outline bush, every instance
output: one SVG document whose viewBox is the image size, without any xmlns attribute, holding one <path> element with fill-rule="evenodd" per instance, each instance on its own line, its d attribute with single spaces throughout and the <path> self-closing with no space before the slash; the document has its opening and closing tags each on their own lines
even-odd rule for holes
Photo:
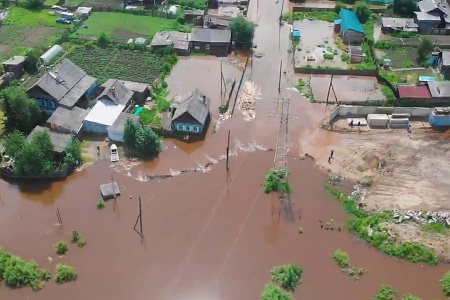
<svg viewBox="0 0 450 300">
<path fill-rule="evenodd" d="M 51 277 L 48 270 L 40 269 L 38 265 L 33 261 L 26 261 L 19 257 L 13 255 L 1 248 L 0 249 L 0 280 L 5 279 L 7 285 L 12 288 L 18 288 L 26 286 L 30 286 L 35 291 L 40 289 L 44 286 L 42 281 L 48 281 Z"/>
<path fill-rule="evenodd" d="M 149 127 L 143 127 L 140 123 L 136 123 L 129 119 L 128 119 L 125 125 L 124 136 L 124 141 L 127 146 L 134 150 L 136 155 L 141 157 L 154 156 L 158 154 L 161 150 L 161 140 L 157 134 Z"/>
<path fill-rule="evenodd" d="M 448 235 L 450 231 L 449 232 L 449 228 L 444 225 L 440 223 L 427 223 L 422 226 L 422 228 L 423 230 L 429 232 L 437 233 L 439 234 Z"/>
<path fill-rule="evenodd" d="M 254 24 L 249 21 L 243 17 L 238 17 L 233 19 L 230 25 L 230 28 L 232 32 L 234 41 L 235 41 L 235 45 L 236 49 L 249 49 L 253 47 L 252 42 L 253 42 L 254 28 L 255 28 Z"/>
<path fill-rule="evenodd" d="M 56 267 L 56 272 L 55 279 L 56 283 L 61 284 L 63 284 L 67 282 L 74 281 L 77 279 L 77 274 L 75 268 L 72 267 L 67 265 L 61 264 L 57 264 Z"/>
<path fill-rule="evenodd" d="M 72 243 L 76 244 L 79 248 L 83 248 L 86 244 L 85 239 L 81 237 L 77 231 L 72 231 L 72 238 L 71 243 Z"/>
<path fill-rule="evenodd" d="M 354 8 L 353 8 L 358 18 L 361 23 L 366 23 L 369 19 L 371 14 L 370 9 L 368 3 L 367 3 L 363 1 L 359 1 L 355 3 Z"/>
<path fill-rule="evenodd" d="M 291 193 L 291 188 L 284 178 L 284 173 L 285 175 L 286 170 L 271 170 L 266 176 L 263 184 L 264 190 L 265 193 L 276 192 Z"/>
<path fill-rule="evenodd" d="M 105 201 L 101 198 L 97 201 L 96 208 L 99 210 L 103 210 L 105 207 Z"/>
<path fill-rule="evenodd" d="M 333 260 L 341 267 L 345 268 L 349 266 L 349 258 L 347 253 L 339 249 L 335 251 L 332 256 Z"/>
<path fill-rule="evenodd" d="M 414 63 L 412 61 L 406 60 L 408 61 L 404 61 L 403 64 L 403 68 L 410 68 L 414 67 Z"/>
<path fill-rule="evenodd" d="M 396 294 L 396 292 L 391 286 L 387 285 L 383 285 L 379 290 L 377 294 L 371 299 L 374 300 L 395 300 Z"/>
<path fill-rule="evenodd" d="M 409 295 L 404 295 L 402 298 L 402 300 L 422 300 L 422 299 L 416 296 L 412 295 L 407 294 Z"/>
<path fill-rule="evenodd" d="M 299 266 L 290 264 L 276 267 L 272 269 L 271 273 L 272 277 L 272 281 L 276 283 L 286 290 L 295 291 L 295 290 L 299 284 L 302 272 L 302 270 Z"/>
<path fill-rule="evenodd" d="M 323 58 L 327 60 L 333 60 L 334 58 L 334 54 L 332 53 L 323 53 Z"/>
<path fill-rule="evenodd" d="M 338 2 L 335 4 L 334 11 L 337 15 L 338 14 L 340 14 L 338 13 L 342 10 L 340 9 L 346 9 L 346 5 L 345 4 L 341 2 Z"/>
<path fill-rule="evenodd" d="M 386 100 L 391 101 L 396 99 L 394 98 L 396 98 L 394 93 L 391 88 L 390 88 L 387 86 L 383 86 L 381 90 L 382 92 L 382 93 L 386 99 Z"/>
<path fill-rule="evenodd" d="M 68 246 L 65 241 L 60 241 L 54 245 L 54 248 L 57 254 L 60 255 L 64 255 L 66 254 L 68 250 Z"/>
<path fill-rule="evenodd" d="M 293 299 L 291 295 L 278 286 L 273 284 L 267 284 L 260 299 L 263 300 L 291 300 Z"/>
<path fill-rule="evenodd" d="M 450 272 L 447 272 L 442 278 L 440 281 L 440 285 L 442 290 L 446 296 L 450 296 Z"/>
</svg>

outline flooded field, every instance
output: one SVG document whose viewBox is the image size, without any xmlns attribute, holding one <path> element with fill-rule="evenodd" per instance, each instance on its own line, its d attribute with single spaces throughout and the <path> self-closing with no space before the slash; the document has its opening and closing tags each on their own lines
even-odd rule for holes
<svg viewBox="0 0 450 300">
<path fill-rule="evenodd" d="M 294 299 L 371 299 L 382 284 L 390 284 L 401 294 L 412 293 L 425 299 L 443 298 L 438 281 L 449 268 L 445 265 L 431 267 L 390 258 L 349 234 L 343 227 L 349 217 L 324 188 L 327 178 L 312 159 L 301 159 L 306 152 L 316 157 L 327 156 L 330 144 L 339 144 L 341 136 L 320 129 L 323 120 L 332 107 L 308 102 L 293 88 L 298 80 L 288 62 L 288 26 L 277 26 L 280 3 L 260 2 L 257 10 L 254 1 L 248 15 L 259 22 L 254 41 L 263 57 L 254 59 L 245 75 L 243 84 L 256 91 L 254 118 L 250 118 L 237 107 L 233 115 L 228 118 L 219 115 L 218 108 L 222 101 L 220 94 L 220 62 L 217 58 L 199 57 L 180 60 L 168 80 L 171 97 L 182 97 L 196 88 L 212 99 L 212 119 L 204 142 L 187 143 L 166 139 L 160 156 L 149 162 L 123 160 L 117 164 L 111 164 L 107 155 L 64 181 L 51 184 L 30 183 L 17 185 L 0 181 L 0 244 L 9 251 L 26 259 L 34 259 L 43 267 L 53 271 L 57 263 L 66 263 L 75 267 L 79 277 L 77 281 L 60 286 L 51 281 L 39 293 L 27 288 L 11 290 L 0 284 L 0 299 L 70 299 L 235 300 L 258 299 L 264 287 L 270 280 L 270 270 L 279 264 L 296 263 L 303 268 L 302 283 L 294 294 Z M 272 168 L 279 125 L 278 80 L 280 60 L 284 61 L 280 90 L 284 97 L 290 97 L 289 139 L 289 177 L 293 192 L 295 224 L 287 222 L 276 195 L 264 194 L 261 184 L 268 170 Z M 346 251 L 353 265 L 369 270 L 358 283 L 343 272 L 329 257 L 337 248 Z M 111 182 L 111 174 L 120 186 L 122 194 L 116 202 L 110 200 L 103 211 L 96 210 L 100 184 Z M 82 250 L 72 245 L 66 257 L 57 257 L 52 245 L 61 239 L 70 240 L 72 230 L 77 230 L 88 243 Z M 222 63 L 225 78 L 240 79 L 242 59 Z M 144 240 L 132 229 L 138 215 L 138 197 L 142 199 Z M 225 166 L 227 131 L 231 132 L 231 157 L 228 173 Z M 320 221 L 331 220 L 344 230 L 327 231 L 320 228 Z M 63 227 L 57 226 L 56 208 L 61 212 Z M 180 175 L 163 179 L 157 175 Z M 304 228 L 304 234 L 299 234 L 298 227 Z"/>
<path fill-rule="evenodd" d="M 330 92 L 329 101 L 333 103 L 336 101 L 343 101 L 350 102 L 355 101 L 360 102 L 373 100 L 376 101 L 385 100 L 385 97 L 381 91 L 375 77 L 359 76 L 333 76 L 333 86 L 336 96 L 332 91 Z M 331 75 L 312 75 L 310 78 L 310 84 L 315 101 L 322 102 L 326 102 L 328 93 L 328 88 L 330 85 Z"/>
</svg>

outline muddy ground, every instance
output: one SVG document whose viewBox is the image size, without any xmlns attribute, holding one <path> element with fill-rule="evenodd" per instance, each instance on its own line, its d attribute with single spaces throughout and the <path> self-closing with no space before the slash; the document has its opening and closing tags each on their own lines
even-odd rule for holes
<svg viewBox="0 0 450 300">
<path fill-rule="evenodd" d="M 373 184 L 362 199 L 367 211 L 400 210 L 425 211 L 450 211 L 450 187 L 447 182 L 450 175 L 449 145 L 444 133 L 435 131 L 424 121 L 412 121 L 413 130 L 410 137 L 405 129 L 390 130 L 380 129 L 370 130 L 365 127 L 351 129 L 344 119 L 336 122 L 333 126 L 333 130 L 341 139 L 339 144 L 331 145 L 327 148 L 335 150 L 334 158 L 330 164 L 327 156 L 318 158 L 318 163 L 327 170 L 355 180 L 373 179 Z M 407 241 L 418 241 L 435 249 L 438 254 L 448 259 L 450 258 L 450 246 L 447 235 L 423 232 L 418 224 L 411 223 L 406 224 L 391 224 L 392 229 L 399 233 L 400 239 Z"/>
</svg>

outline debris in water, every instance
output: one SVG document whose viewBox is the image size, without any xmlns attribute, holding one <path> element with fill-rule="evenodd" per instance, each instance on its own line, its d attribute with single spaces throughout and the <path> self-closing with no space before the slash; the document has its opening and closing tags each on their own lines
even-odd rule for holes
<svg viewBox="0 0 450 300">
<path fill-rule="evenodd" d="M 242 112 L 246 120 L 253 120 L 255 117 L 255 100 L 260 94 L 260 92 L 253 82 L 247 81 L 246 81 L 244 85 L 244 89 L 239 98 L 238 107 Z"/>
</svg>

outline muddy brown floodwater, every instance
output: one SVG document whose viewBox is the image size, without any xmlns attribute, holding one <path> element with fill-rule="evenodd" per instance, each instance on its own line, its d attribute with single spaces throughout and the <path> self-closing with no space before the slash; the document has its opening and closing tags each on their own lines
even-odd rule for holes
<svg viewBox="0 0 450 300">
<path fill-rule="evenodd" d="M 343 230 L 339 232 L 321 230 L 319 221 L 333 219 L 336 225 L 343 227 L 349 217 L 323 187 L 327 177 L 311 159 L 300 160 L 301 153 L 325 156 L 330 142 L 340 142 L 336 136 L 319 128 L 324 117 L 331 108 L 310 103 L 293 90 L 297 80 L 290 70 L 288 51 L 288 28 L 277 24 L 281 4 L 274 1 L 261 1 L 256 11 L 254 0 L 248 15 L 259 23 L 254 40 L 262 57 L 255 59 L 244 80 L 253 82 L 262 94 L 256 102 L 256 119 L 247 122 L 237 108 L 233 117 L 223 122 L 214 134 L 211 128 L 218 117 L 216 108 L 220 102 L 220 61 L 209 58 L 192 58 L 180 60 L 168 81 L 172 96 L 183 96 L 197 87 L 213 101 L 213 119 L 204 142 L 188 144 L 171 140 L 164 141 L 165 149 L 157 159 L 147 163 L 130 162 L 124 159 L 119 164 L 111 165 L 108 160 L 100 160 L 62 182 L 44 185 L 39 183 L 15 185 L 0 181 L 0 244 L 9 251 L 26 259 L 34 259 L 43 267 L 53 270 L 58 262 L 75 266 L 79 276 L 78 281 L 60 286 L 50 281 L 39 293 L 27 288 L 11 290 L 0 284 L 0 299 L 77 299 L 225 300 L 258 299 L 264 287 L 270 280 L 270 270 L 279 264 L 296 263 L 304 269 L 301 285 L 295 293 L 295 299 L 312 299 L 356 300 L 371 299 L 381 284 L 391 284 L 400 294 L 412 293 L 425 299 L 443 298 L 438 281 L 449 268 L 445 265 L 432 267 L 409 263 L 385 256 Z M 284 68 L 281 89 L 284 96 L 291 96 L 289 171 L 293 194 L 296 225 L 286 222 L 277 196 L 262 193 L 261 184 L 267 171 L 272 167 L 275 147 L 279 120 L 268 115 L 276 111 L 279 65 L 282 58 Z M 344 274 L 329 256 L 338 248 L 348 252 L 353 266 L 366 268 L 367 272 L 358 283 Z M 105 210 L 99 211 L 95 208 L 100 184 L 109 182 L 112 174 L 123 190 L 116 203 L 109 201 Z M 52 245 L 60 239 L 70 240 L 72 230 L 77 230 L 88 243 L 83 249 L 71 246 L 67 257 L 56 257 Z M 214 163 L 209 171 L 185 173 L 168 179 L 147 180 L 145 175 L 176 174 L 183 170 L 199 168 L 208 163 Z M 133 229 L 138 213 L 138 197 L 142 197 L 144 242 Z M 227 130 L 231 130 L 233 155 L 230 161 L 230 172 L 226 172 L 224 158 Z M 225 78 L 239 78 L 240 66 L 224 61 Z M 57 227 L 56 208 L 60 210 L 64 227 Z M 303 234 L 298 234 L 298 227 L 305 229 Z"/>
</svg>

